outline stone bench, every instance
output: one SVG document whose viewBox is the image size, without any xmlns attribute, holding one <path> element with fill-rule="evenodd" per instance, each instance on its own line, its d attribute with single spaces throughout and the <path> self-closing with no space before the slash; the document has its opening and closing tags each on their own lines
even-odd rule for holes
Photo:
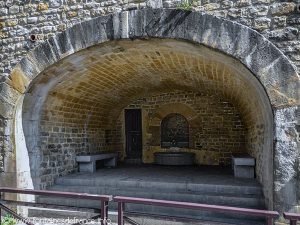
<svg viewBox="0 0 300 225">
<path fill-rule="evenodd" d="M 232 158 L 232 163 L 234 174 L 235 177 L 244 178 L 254 178 L 255 176 L 255 158 L 252 157 L 248 155 L 233 155 Z"/>
<path fill-rule="evenodd" d="M 96 171 L 96 162 L 99 161 L 104 161 L 104 166 L 109 167 L 116 167 L 117 163 L 117 159 L 118 155 L 117 153 L 100 153 L 98 154 L 92 154 L 82 155 L 76 156 L 76 160 L 79 164 L 79 171 L 82 172 L 88 172 L 92 173 Z"/>
</svg>

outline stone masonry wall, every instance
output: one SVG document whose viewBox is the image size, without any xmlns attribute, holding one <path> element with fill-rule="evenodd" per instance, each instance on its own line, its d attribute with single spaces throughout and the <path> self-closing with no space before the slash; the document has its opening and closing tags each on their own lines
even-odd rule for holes
<svg viewBox="0 0 300 225">
<path fill-rule="evenodd" d="M 0 124 L 0 142 L 3 147 L 4 137 L 4 121 L 1 117 Z M 4 151 L 1 151 L 0 154 L 0 172 L 3 172 L 4 170 Z"/>
<path fill-rule="evenodd" d="M 274 163 L 277 169 L 274 171 L 275 181 L 285 180 L 287 182 L 284 184 L 281 182 L 275 182 L 274 188 L 275 190 L 275 207 L 278 208 L 282 207 L 282 202 L 286 202 L 282 210 L 283 211 L 290 210 L 288 206 L 291 205 L 299 205 L 299 199 L 300 195 L 299 191 L 300 187 L 299 174 L 300 156 L 299 158 L 300 146 L 299 130 L 300 114 L 300 107 L 294 107 L 287 109 L 280 109 L 275 112 L 275 117 L 277 121 L 284 121 L 280 128 L 278 125 L 275 129 L 276 135 L 276 153 Z"/>
<path fill-rule="evenodd" d="M 0 149 L 0 173 L 4 171 L 5 166 L 9 164 L 9 163 L 6 162 L 6 159 L 10 157 L 9 156 L 13 155 L 12 151 L 13 150 L 9 147 L 13 145 L 12 144 L 10 141 L 9 137 L 11 130 L 8 128 L 10 124 L 9 125 L 9 120 L 5 119 L 0 116 L 0 146 L 2 146 L 4 147 Z M 6 169 L 9 171 L 9 170 L 7 167 Z"/>
<path fill-rule="evenodd" d="M 0 74 L 1 80 L 8 76 L 14 66 L 28 51 L 36 46 L 44 40 L 76 24 L 89 19 L 103 15 L 124 10 L 149 7 L 162 8 L 182 8 L 181 5 L 186 0 L 111 0 L 107 1 L 93 0 L 48 0 L 42 1 L 34 0 L 32 1 L 10 0 L 0 2 Z M 300 67 L 300 59 L 299 55 L 300 47 L 300 42 L 298 41 L 300 24 L 300 15 L 297 9 L 297 2 L 273 0 L 237 0 L 233 1 L 227 0 L 190 0 L 186 8 L 189 9 L 203 12 L 238 22 L 254 29 L 261 33 L 278 47 L 296 66 Z M 29 36 L 33 34 L 37 36 L 37 41 L 33 42 L 29 40 Z"/>
<path fill-rule="evenodd" d="M 77 170 L 76 155 L 81 154 L 92 153 L 109 150 L 112 139 L 106 136 L 106 131 L 100 128 L 86 130 L 75 124 L 71 125 L 62 124 L 58 125 L 52 121 L 48 121 L 46 125 L 44 121 L 42 126 L 41 124 L 40 147 L 41 151 L 40 176 L 40 188 L 43 189 L 52 185 L 56 177 L 65 175 L 73 172 Z"/>
<path fill-rule="evenodd" d="M 152 133 L 148 122 L 155 118 L 158 109 L 163 105 L 175 103 L 181 103 L 190 107 L 195 112 L 196 118 L 189 118 L 190 132 L 190 149 L 196 151 L 198 164 L 214 165 L 230 165 L 230 160 L 233 153 L 246 152 L 246 140 L 247 130 L 237 109 L 223 97 L 216 95 L 211 95 L 189 92 L 171 92 L 158 95 L 151 96 L 137 100 L 125 108 L 141 108 L 146 113 L 147 119 L 143 119 L 143 126 L 147 127 L 144 136 L 152 138 L 144 140 L 143 149 L 143 157 L 145 163 L 153 163 L 153 152 L 160 150 L 160 131 Z M 104 121 L 96 123 L 92 118 L 91 126 L 86 126 L 81 123 L 80 119 L 84 114 L 78 114 L 74 113 L 71 115 L 67 108 L 68 103 L 65 103 L 63 107 L 54 107 L 48 102 L 59 102 L 59 100 L 53 101 L 53 95 L 46 103 L 42 115 L 40 123 L 40 129 L 39 146 L 41 154 L 40 171 L 40 188 L 48 187 L 52 185 L 55 177 L 64 175 L 73 172 L 78 168 L 75 159 L 77 154 L 90 152 L 90 153 L 113 150 L 122 153 L 119 155 L 124 155 L 124 149 L 120 147 L 125 145 L 123 135 L 124 123 L 122 127 L 123 114 L 121 114 L 120 119 L 108 129 Z M 175 105 L 172 110 L 178 110 Z"/>
<path fill-rule="evenodd" d="M 143 124 L 147 133 L 142 136 L 147 137 L 143 144 L 144 158 L 144 162 L 153 162 L 153 158 L 152 154 L 156 151 L 164 150 L 160 148 L 161 139 L 160 134 L 161 130 L 160 123 L 163 118 L 160 118 L 160 108 L 169 104 L 169 111 L 165 110 L 165 114 L 177 112 L 180 113 L 183 104 L 191 108 L 195 114 L 192 118 L 188 118 L 190 114 L 183 114 L 189 121 L 189 149 L 195 151 L 197 156 L 197 163 L 209 165 L 231 165 L 231 154 L 246 152 L 246 140 L 247 130 L 236 107 L 222 97 L 217 95 L 212 95 L 190 92 L 169 92 L 140 99 L 129 105 L 127 108 L 141 108 L 145 114 Z M 160 120 L 154 125 L 152 120 Z"/>
<path fill-rule="evenodd" d="M 190 2 L 186 8 L 211 14 L 241 23 L 254 29 L 261 33 L 276 45 L 298 66 L 300 66 L 300 59 L 299 54 L 300 46 L 300 42 L 298 41 L 300 24 L 300 13 L 296 10 L 297 6 L 296 2 L 289 1 L 269 0 L 161 0 L 60 0 L 27 0 L 23 1 L 19 0 L 0 1 L 0 72 L 3 76 L 7 76 L 13 67 L 26 53 L 40 42 L 76 24 L 89 19 L 110 13 L 140 8 L 151 7 L 178 8 L 186 1 Z M 28 37 L 32 34 L 37 35 L 38 42 L 31 42 Z"/>
<path fill-rule="evenodd" d="M 68 97 L 68 101 L 61 105 L 61 99 L 54 96 L 49 96 L 46 102 L 42 112 L 39 128 L 39 139 L 38 143 L 39 153 L 41 151 L 39 176 L 40 180 L 39 184 L 39 188 L 43 189 L 52 185 L 56 177 L 68 174 L 77 170 L 76 155 L 81 154 L 92 153 L 112 150 L 119 150 L 115 148 L 120 144 L 120 129 L 108 128 L 105 124 L 106 120 L 99 117 L 83 120 L 88 113 L 92 113 L 88 107 L 78 101 L 74 102 L 72 97 Z M 101 108 L 95 108 L 95 115 L 102 110 Z M 37 155 L 32 155 L 30 160 L 34 160 Z M 76 104 L 77 110 L 71 107 Z"/>
<path fill-rule="evenodd" d="M 53 62 L 57 62 L 59 58 L 63 58 L 70 53 L 71 47 L 68 43 L 74 39 L 79 45 L 74 46 L 73 50 L 78 51 L 85 40 L 80 30 L 93 30 L 104 34 L 104 38 L 97 35 L 88 40 L 88 46 L 92 46 L 94 39 L 106 40 L 105 35 L 115 34 L 119 27 L 111 26 L 111 24 L 118 26 L 119 22 L 117 17 L 113 17 L 116 21 L 103 21 L 101 17 L 90 22 L 86 23 L 87 27 L 75 26 L 69 31 L 76 35 L 69 36 L 69 32 L 65 33 L 57 38 L 52 39 L 53 43 L 46 43 L 40 48 L 36 48 L 33 55 L 26 57 L 21 67 L 14 71 L 11 77 L 14 88 L 8 88 L 9 79 L 3 82 L 15 63 L 31 49 L 49 35 L 50 37 L 61 31 L 49 31 L 53 28 L 65 23 L 68 28 L 72 21 L 76 23 L 83 20 L 89 19 L 89 16 L 66 18 L 66 12 L 82 5 L 93 4 L 98 2 L 86 2 L 29 1 L 7 1 L 0 2 L 1 20 L 1 54 L 1 92 L 0 101 L 6 105 L 0 111 L 8 120 L 12 121 L 14 111 L 10 103 L 16 102 L 11 98 L 20 96 L 12 90 L 25 91 L 28 86 L 24 85 L 29 78 L 29 84 L 38 74 L 34 67 L 36 65 L 43 70 Z M 198 13 L 175 13 L 178 17 L 170 20 L 170 28 L 176 24 L 178 37 L 202 43 L 241 60 L 259 79 L 269 96 L 274 113 L 279 109 L 287 107 L 281 111 L 289 110 L 289 105 L 294 106 L 299 101 L 299 77 L 292 65 L 277 49 L 252 30 L 235 23 L 217 19 Z M 236 11 L 238 16 L 234 19 L 229 13 L 222 15 L 228 19 L 240 22 L 244 24 L 249 21 L 249 26 L 258 30 L 274 43 L 297 65 L 298 26 L 291 23 L 297 23 L 298 15 L 295 9 L 295 2 L 286 2 L 272 1 L 268 2 L 256 1 L 235 1 L 229 3 L 228 9 L 222 10 L 225 12 Z M 274 170 L 285 170 L 283 163 L 288 161 L 291 165 L 289 168 L 297 174 L 297 162 L 287 159 L 291 151 L 298 152 L 293 144 L 290 149 L 289 141 L 277 141 L 283 136 L 279 133 L 285 129 L 286 120 L 280 120 L 275 117 L 274 123 L 279 134 L 275 137 L 274 144 L 275 148 L 274 157 L 278 157 L 278 162 L 275 161 Z M 134 32 L 125 31 L 124 34 L 133 37 L 141 35 L 140 24 L 144 30 L 146 24 L 150 35 L 157 35 L 157 30 L 163 10 L 157 11 L 149 16 L 144 12 L 153 12 L 150 10 L 140 11 L 146 23 L 129 23 Z M 220 8 L 224 2 L 201 2 L 201 6 L 197 6 L 197 2 L 193 1 L 194 9 L 216 15 L 220 12 Z M 266 167 L 264 177 L 273 174 L 272 159 L 272 151 L 265 152 Z M 5 126 L 4 137 L 4 147 L 0 151 L 13 149 L 11 144 L 6 139 L 7 135 L 13 136 L 13 131 L 9 130 L 11 126 Z M 279 191 L 281 190 L 285 193 L 289 193 L 289 189 L 274 189 L 279 196 L 274 195 L 279 206 L 283 208 L 287 201 Z M 54 55 L 49 55 L 51 62 L 42 54 L 38 54 L 38 50 L 44 51 L 43 47 L 52 49 L 54 45 L 58 58 Z M 194 32 L 198 27 L 199 20 L 192 21 L 190 16 L 195 16 L 199 19 L 210 22 L 203 27 L 203 33 Z M 263 11 L 262 15 L 247 15 L 248 10 L 261 6 L 267 10 L 267 14 Z M 286 176 L 275 176 L 274 183 L 283 187 L 287 183 Z M 29 17 L 39 16 L 46 15 L 42 23 L 38 21 L 34 24 L 28 26 Z M 28 36 L 33 33 L 41 34 L 41 39 L 34 44 L 28 40 Z M 177 5 L 176 1 L 156 1 L 159 7 L 169 7 L 173 4 Z M 142 21 L 139 19 L 135 20 L 135 11 L 127 14 L 129 21 Z M 272 175 L 266 181 L 265 188 L 273 187 L 269 181 L 273 181 Z M 164 33 L 170 38 L 173 29 L 164 29 Z M 182 19 L 184 23 L 177 24 L 180 15 L 191 15 Z M 268 144 L 272 144 L 274 135 L 267 135 Z M 232 49 L 232 43 L 236 46 L 242 46 L 245 51 L 241 52 L 240 48 Z M 187 33 L 183 32 L 187 24 L 192 28 Z M 231 28 L 242 36 L 238 37 L 231 32 Z M 120 6 L 121 2 L 109 2 L 115 6 Z M 256 26 L 258 24 L 268 24 L 262 29 Z M 276 17 L 280 17 L 281 25 L 276 24 Z M 212 33 L 209 40 L 205 39 L 207 33 Z M 218 38 L 220 33 L 225 36 L 224 40 Z M 74 8 L 63 7 L 70 3 Z M 146 7 L 140 1 L 138 7 Z M 150 1 L 146 3 L 150 6 L 155 1 Z M 94 26 L 95 22 L 105 26 Z M 117 7 L 111 7 L 112 9 L 123 10 Z M 63 14 L 59 7 L 65 8 Z M 67 15 L 77 16 L 75 12 Z M 292 118 L 296 117 L 293 110 Z M 28 10 L 28 5 L 34 7 Z M 155 26 L 152 30 L 149 24 Z M 55 7 L 53 3 L 59 3 Z M 124 10 L 130 9 L 124 6 Z M 42 31 L 46 26 L 50 27 Z M 247 40 L 251 42 L 248 46 Z M 293 205 L 289 203 L 288 208 Z M 217 7 L 208 7 L 213 5 Z M 10 15 L 6 16 L 9 11 Z M 268 112 L 272 112 L 271 108 Z"/>
</svg>

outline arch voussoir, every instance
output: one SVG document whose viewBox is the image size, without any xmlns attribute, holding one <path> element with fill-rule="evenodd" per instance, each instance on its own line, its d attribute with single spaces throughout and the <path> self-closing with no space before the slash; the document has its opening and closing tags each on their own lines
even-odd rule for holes
<svg viewBox="0 0 300 225">
<path fill-rule="evenodd" d="M 299 87 L 299 78 L 295 68 L 283 54 L 270 42 L 259 33 L 245 26 L 209 15 L 193 12 L 177 10 L 164 9 L 152 10 L 148 9 L 146 10 L 134 10 L 101 17 L 75 25 L 69 29 L 48 40 L 35 48 L 24 58 L 20 61 L 19 66 L 28 79 L 29 83 L 42 71 L 47 67 L 73 53 L 91 46 L 111 40 L 132 38 L 152 38 L 150 37 L 183 39 L 210 47 L 240 60 L 249 70 L 255 74 L 265 88 L 271 100 L 272 107 L 283 106 L 284 102 L 297 102 L 300 94 L 292 88 Z M 290 101 L 277 101 L 284 96 Z M 274 92 L 273 87 L 277 87 L 277 92 Z M 280 93 L 280 98 L 273 94 Z"/>
</svg>

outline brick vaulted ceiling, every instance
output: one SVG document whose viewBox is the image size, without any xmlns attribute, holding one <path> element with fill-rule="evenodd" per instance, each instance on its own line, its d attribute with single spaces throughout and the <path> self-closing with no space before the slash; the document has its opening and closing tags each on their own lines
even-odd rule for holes
<svg viewBox="0 0 300 225">
<path fill-rule="evenodd" d="M 173 40 L 152 39 L 150 40 L 120 41 L 110 42 L 85 49 L 62 60 L 45 71 L 33 83 L 29 92 L 35 92 L 37 88 L 42 86 L 51 80 L 55 80 L 49 90 L 44 106 L 43 112 L 45 117 L 66 123 L 75 123 L 79 126 L 84 124 L 89 116 L 89 126 L 108 126 L 116 120 L 122 109 L 136 99 L 154 94 L 177 90 L 190 91 L 215 95 L 219 94 L 238 107 L 246 125 L 251 125 L 255 121 L 262 121 L 264 100 L 261 94 L 263 92 L 258 80 L 241 64 L 235 60 L 205 47 L 185 42 Z"/>
</svg>

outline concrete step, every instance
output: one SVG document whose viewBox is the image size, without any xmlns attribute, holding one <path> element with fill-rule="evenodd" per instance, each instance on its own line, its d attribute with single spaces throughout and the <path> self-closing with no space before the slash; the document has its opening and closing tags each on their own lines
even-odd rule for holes
<svg viewBox="0 0 300 225">
<path fill-rule="evenodd" d="M 116 196 L 118 195 L 122 196 L 135 197 L 158 199 L 178 201 L 193 202 L 197 203 L 210 204 L 220 205 L 237 206 L 241 206 L 249 208 L 253 208 L 264 209 L 264 202 L 263 198 L 255 196 L 235 196 L 231 194 L 224 194 L 218 193 L 210 195 L 208 194 L 183 193 L 170 192 L 160 191 L 149 189 L 146 192 L 144 189 L 134 188 L 129 189 L 119 188 L 113 188 L 91 187 L 74 186 L 60 185 L 54 185 L 49 189 L 56 191 L 65 191 L 82 193 L 99 194 L 99 195 L 104 194 Z"/>
<path fill-rule="evenodd" d="M 151 174 L 148 174 L 152 167 L 146 167 L 141 173 L 151 177 L 148 180 L 143 176 L 130 170 L 121 170 L 121 174 L 115 172 L 115 170 L 101 171 L 94 174 L 76 174 L 63 177 L 56 179 L 56 184 L 49 189 L 51 190 L 98 194 L 119 195 L 123 196 L 147 198 L 210 204 L 232 206 L 247 208 L 264 209 L 264 200 L 261 186 L 254 180 L 235 179 L 229 176 L 202 175 L 204 180 L 197 178 L 196 180 L 183 178 L 179 180 L 172 178 L 174 172 L 172 168 L 164 168 L 164 173 L 159 177 Z M 143 205 L 127 204 L 125 209 L 128 211 L 151 214 L 158 214 L 168 216 L 178 216 L 196 219 L 212 221 L 233 224 L 254 225 L 264 224 L 263 220 L 254 220 L 250 217 L 239 215 L 234 215 L 204 211 L 186 210 L 162 207 L 156 207 Z M 67 205 L 84 207 L 99 208 L 99 202 L 83 200 L 70 199 L 52 198 L 41 197 L 37 200 L 44 203 L 59 204 L 63 203 Z M 109 210 L 117 210 L 117 205 L 113 201 L 109 206 Z M 164 183 L 164 177 L 169 180 Z"/>
<path fill-rule="evenodd" d="M 147 182 L 147 181 L 140 182 L 136 180 L 125 180 L 105 179 L 101 180 L 91 179 L 80 179 L 63 177 L 61 178 L 57 178 L 55 184 L 63 186 L 82 186 L 83 190 L 87 187 L 111 188 L 117 188 L 121 187 L 124 189 L 129 189 L 136 188 L 147 191 L 152 190 L 156 190 L 160 192 L 190 193 L 193 194 L 221 194 L 239 196 L 256 196 L 260 198 L 263 198 L 262 190 L 261 186 L 255 183 L 252 185 L 236 185 L 230 184 L 226 185 L 222 184 L 210 184 L 188 183 L 183 182 L 173 183 L 168 183 L 151 181 Z"/>
</svg>

